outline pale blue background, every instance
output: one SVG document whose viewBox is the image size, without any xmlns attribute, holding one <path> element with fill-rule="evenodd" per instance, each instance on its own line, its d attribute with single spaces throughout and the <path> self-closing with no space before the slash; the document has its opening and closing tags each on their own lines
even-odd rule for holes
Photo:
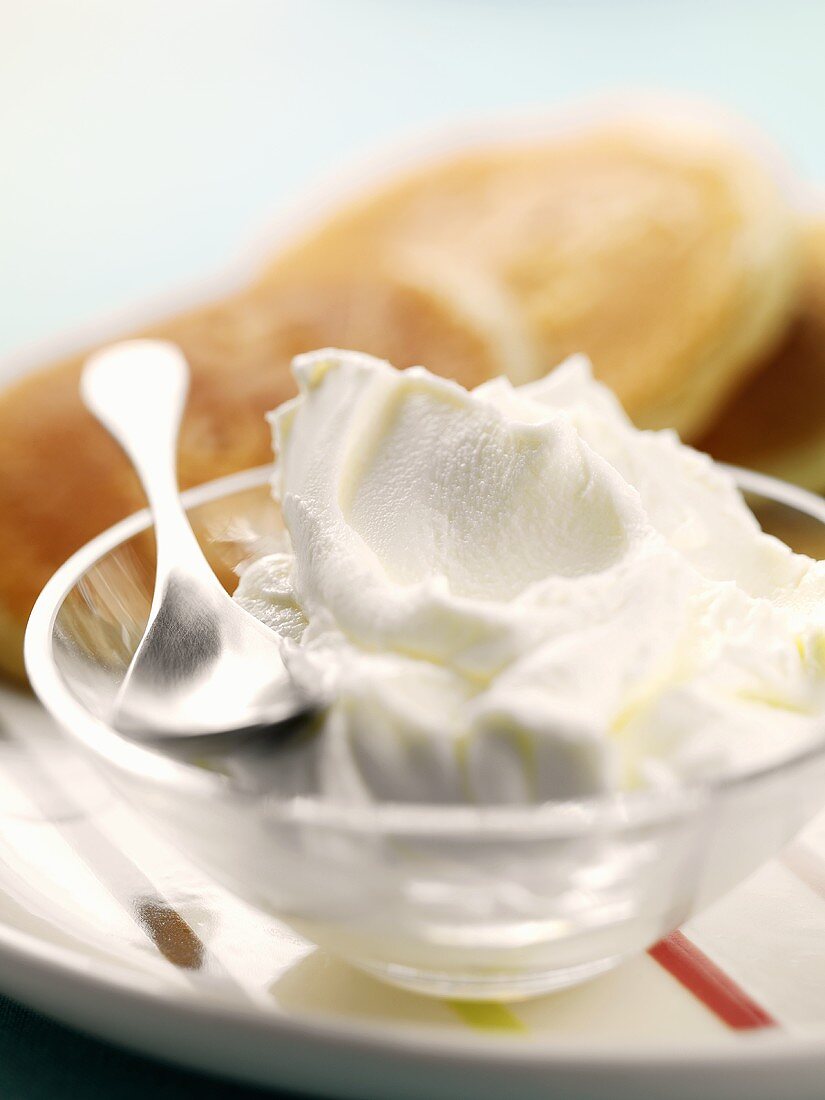
<svg viewBox="0 0 825 1100">
<path fill-rule="evenodd" d="M 515 107 L 533 107 L 607 89 L 657 87 L 708 95 L 747 114 L 783 145 L 798 170 L 825 181 L 825 3 L 820 0 L 544 0 L 295 0 L 0 0 L 0 354 L 93 318 L 98 314 L 171 289 L 220 266 L 284 200 L 359 151 L 435 122 Z"/>
</svg>

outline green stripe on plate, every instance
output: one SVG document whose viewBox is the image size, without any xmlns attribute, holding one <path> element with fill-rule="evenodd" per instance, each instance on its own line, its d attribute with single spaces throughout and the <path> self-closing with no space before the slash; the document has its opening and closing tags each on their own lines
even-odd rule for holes
<svg viewBox="0 0 825 1100">
<path fill-rule="evenodd" d="M 505 1005 L 494 1002 L 481 1002 L 454 1000 L 448 1000 L 447 1003 L 465 1023 L 474 1029 L 488 1031 L 527 1032 L 527 1026 Z"/>
</svg>

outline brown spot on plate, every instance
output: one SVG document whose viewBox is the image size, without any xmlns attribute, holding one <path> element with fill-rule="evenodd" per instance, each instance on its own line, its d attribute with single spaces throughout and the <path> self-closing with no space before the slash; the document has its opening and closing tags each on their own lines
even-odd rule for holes
<svg viewBox="0 0 825 1100">
<path fill-rule="evenodd" d="M 137 919 L 164 957 L 174 965 L 182 969 L 191 970 L 199 970 L 204 966 L 206 953 L 204 945 L 196 933 L 177 911 L 160 897 L 149 897 L 136 900 L 135 909 Z"/>
</svg>

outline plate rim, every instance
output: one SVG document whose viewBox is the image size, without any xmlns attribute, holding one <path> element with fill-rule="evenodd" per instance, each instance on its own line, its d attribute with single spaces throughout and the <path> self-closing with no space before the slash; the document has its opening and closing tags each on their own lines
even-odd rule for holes
<svg viewBox="0 0 825 1100">
<path fill-rule="evenodd" d="M 648 1069 L 689 1070 L 722 1068 L 737 1064 L 825 1063 L 822 1031 L 794 1035 L 779 1031 L 738 1034 L 729 1042 L 706 1038 L 686 1045 L 671 1039 L 649 1047 L 634 1039 L 605 1042 L 565 1038 L 558 1040 L 542 1035 L 541 1044 L 531 1043 L 528 1036 L 468 1031 L 446 1031 L 437 1025 L 412 1024 L 396 1029 L 377 1027 L 371 1022 L 280 1012 L 266 1013 L 249 1006 L 205 998 L 193 999 L 193 990 L 178 991 L 155 976 L 113 959 L 98 959 L 84 953 L 81 948 L 54 943 L 0 920 L 0 963 L 4 969 L 24 963 L 47 978 L 56 978 L 82 993 L 107 993 L 128 1000 L 132 1006 L 159 1009 L 216 1024 L 228 1022 L 262 1034 L 275 1032 L 321 1045 L 355 1046 L 365 1052 L 414 1056 L 432 1061 L 457 1060 L 475 1067 L 533 1065 L 570 1071 Z"/>
</svg>

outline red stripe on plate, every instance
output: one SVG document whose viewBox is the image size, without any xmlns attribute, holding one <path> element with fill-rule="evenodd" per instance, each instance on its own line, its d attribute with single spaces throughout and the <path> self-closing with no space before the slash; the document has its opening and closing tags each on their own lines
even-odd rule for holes
<svg viewBox="0 0 825 1100">
<path fill-rule="evenodd" d="M 676 931 L 650 949 L 648 954 L 729 1027 L 738 1030 L 750 1030 L 778 1026 L 777 1021 L 744 991 L 707 956 L 680 932 Z"/>
</svg>

